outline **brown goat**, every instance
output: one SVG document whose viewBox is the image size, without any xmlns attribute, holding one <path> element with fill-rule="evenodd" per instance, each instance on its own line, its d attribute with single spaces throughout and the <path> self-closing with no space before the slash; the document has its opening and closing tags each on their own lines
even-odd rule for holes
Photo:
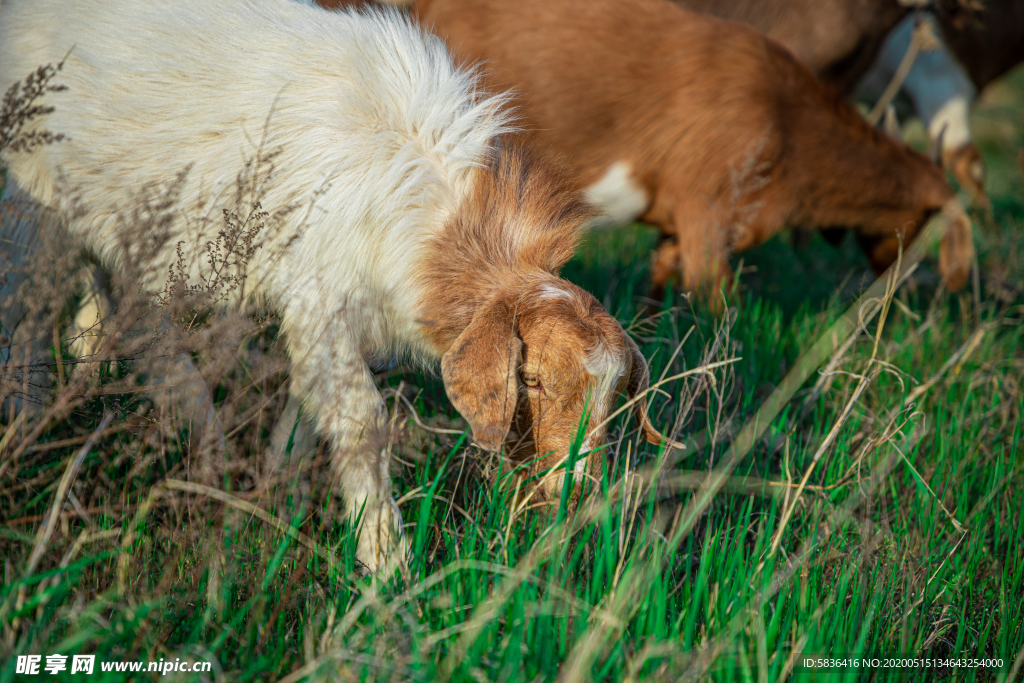
<svg viewBox="0 0 1024 683">
<path fill-rule="evenodd" d="M 818 76 L 844 93 L 852 91 L 883 51 L 887 37 L 910 10 L 908 4 L 895 0 L 675 0 L 683 6 L 719 17 L 749 24 L 788 49 Z M 1024 3 L 1019 0 L 986 0 L 982 3 L 972 3 L 965 0 L 942 0 L 934 6 L 935 18 L 951 58 L 960 63 L 973 84 L 977 92 L 1024 60 Z M 984 164 L 978 149 L 970 140 L 959 143 L 947 133 L 942 150 L 943 163 L 962 185 L 983 198 L 984 192 Z M 928 97 L 933 85 L 926 80 L 917 82 L 911 91 Z M 938 113 L 928 106 L 922 120 L 929 127 L 928 116 Z M 937 74 L 931 70 L 923 72 L 925 79 L 935 79 Z M 948 83 L 931 91 L 948 93 Z M 955 74 L 948 74 L 950 82 L 959 83 Z M 968 86 L 962 93 L 972 99 Z M 942 122 L 942 117 L 934 122 L 937 128 Z"/>
<path fill-rule="evenodd" d="M 523 135 L 540 148 L 566 157 L 594 202 L 616 223 L 640 218 L 659 227 L 667 237 L 656 253 L 653 281 L 656 291 L 681 270 L 683 288 L 715 287 L 729 275 L 728 253 L 753 247 L 788 225 L 854 229 L 877 272 L 895 260 L 900 239 L 911 240 L 932 213 L 954 194 L 939 168 L 925 157 L 871 128 L 854 108 L 821 83 L 787 51 L 749 27 L 693 12 L 663 0 L 423 0 L 416 7 L 423 23 L 446 39 L 454 54 L 468 62 L 482 62 L 486 82 L 494 89 L 514 88 L 524 123 Z M 966 221 L 943 240 L 940 265 L 951 289 L 964 285 L 974 251 Z"/>
<path fill-rule="evenodd" d="M 889 33 L 911 10 L 911 4 L 893 0 L 674 0 L 687 8 L 751 25 L 788 49 L 820 78 L 830 83 L 842 93 L 848 93 L 871 66 Z M 989 83 L 1024 61 L 1024 3 L 1019 0 L 985 0 L 982 4 L 965 0 L 939 0 L 934 7 L 944 38 L 953 53 L 965 68 L 979 92 Z M 411 6 L 415 0 L 316 0 L 327 9 L 339 9 L 379 3 L 400 6 Z"/>
</svg>

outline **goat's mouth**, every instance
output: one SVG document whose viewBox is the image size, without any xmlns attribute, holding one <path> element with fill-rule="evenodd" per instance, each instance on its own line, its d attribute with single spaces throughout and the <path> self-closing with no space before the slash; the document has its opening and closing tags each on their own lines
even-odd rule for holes
<svg viewBox="0 0 1024 683">
<path fill-rule="evenodd" d="M 565 486 L 571 486 L 569 502 L 575 506 L 600 480 L 601 474 L 596 458 L 601 449 L 588 448 L 580 451 L 570 464 L 570 453 L 564 451 L 539 459 L 530 470 L 530 476 L 535 478 L 539 496 L 555 505 L 559 505 Z"/>
<path fill-rule="evenodd" d="M 591 453 L 582 453 L 571 467 L 567 467 L 567 458 L 561 458 L 538 479 L 536 496 L 551 509 L 558 509 L 564 500 L 569 510 L 575 510 L 595 489 L 599 481 L 600 474 L 593 472 L 590 465 Z"/>
<path fill-rule="evenodd" d="M 593 484 L 600 480 L 601 474 L 599 467 L 595 470 L 595 459 L 602 450 L 601 445 L 595 448 L 585 447 L 580 450 L 570 466 L 569 462 L 570 452 L 564 443 L 554 448 L 538 448 L 534 439 L 523 439 L 514 442 L 510 440 L 506 445 L 504 473 L 513 473 L 512 486 L 521 485 L 529 490 L 528 496 L 537 503 L 545 502 L 557 506 L 560 502 L 563 488 L 570 480 L 567 475 L 571 475 L 571 492 L 570 501 L 574 504 L 582 498 L 582 491 L 591 489 Z"/>
<path fill-rule="evenodd" d="M 513 427 L 507 435 L 504 447 L 504 451 L 505 457 L 517 466 L 524 463 L 528 462 L 536 457 L 536 442 L 533 436 L 531 429 L 518 430 Z"/>
</svg>

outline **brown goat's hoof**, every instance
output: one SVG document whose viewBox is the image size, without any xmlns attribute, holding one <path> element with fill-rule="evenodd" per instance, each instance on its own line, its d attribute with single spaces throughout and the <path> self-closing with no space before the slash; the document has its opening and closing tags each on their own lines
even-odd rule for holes
<svg viewBox="0 0 1024 683">
<path fill-rule="evenodd" d="M 846 229 L 838 228 L 825 228 L 820 230 L 820 232 L 825 241 L 835 248 L 841 245 L 848 231 Z"/>
<path fill-rule="evenodd" d="M 956 149 L 943 154 L 943 165 L 953 176 L 961 187 L 973 195 L 975 202 L 984 208 L 989 208 L 991 205 L 985 190 L 986 167 L 978 149 L 973 143 L 968 143 Z"/>
</svg>

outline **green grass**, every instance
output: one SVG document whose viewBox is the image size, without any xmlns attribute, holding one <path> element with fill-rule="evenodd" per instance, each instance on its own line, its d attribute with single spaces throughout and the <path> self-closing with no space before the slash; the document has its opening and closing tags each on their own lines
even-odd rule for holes
<svg viewBox="0 0 1024 683">
<path fill-rule="evenodd" d="M 81 436 L 95 429 L 105 406 L 125 428 L 101 438 L 88 450 L 72 488 L 90 515 L 66 514 L 30 572 L 29 559 L 66 467 L 80 445 L 25 454 L 0 477 L 0 539 L 5 584 L 0 592 L 0 680 L 34 680 L 14 673 L 18 654 L 93 653 L 100 660 L 196 659 L 214 662 L 213 680 L 303 680 L 612 681 L 631 680 L 1004 681 L 1024 650 L 1024 486 L 1022 301 L 997 283 L 1024 283 L 1018 252 L 1024 229 L 1024 190 L 1012 157 L 1024 141 L 1023 87 L 1013 105 L 985 105 L 977 115 L 1013 126 L 1018 141 L 982 138 L 994 190 L 992 216 L 981 216 L 980 263 L 988 275 L 976 292 L 934 296 L 932 262 L 895 296 L 872 359 L 877 319 L 859 336 L 817 395 L 814 375 L 742 458 L 705 513 L 690 524 L 680 522 L 702 476 L 725 458 L 730 441 L 806 350 L 866 285 L 866 263 L 849 242 L 836 251 L 819 239 L 795 253 L 782 236 L 734 260 L 744 266 L 739 306 L 721 320 L 683 299 L 666 304 L 670 313 L 633 326 L 656 378 L 720 359 L 737 359 L 710 374 L 666 384 L 652 409 L 660 428 L 676 426 L 691 448 L 678 455 L 640 444 L 629 421 L 616 422 L 604 475 L 577 512 L 520 510 L 524 490 L 487 476 L 488 462 L 461 437 L 423 432 L 403 410 L 393 472 L 413 551 L 404 570 L 384 581 L 357 576 L 350 529 L 341 523 L 322 456 L 263 497 L 253 500 L 253 448 L 267 430 L 250 425 L 239 431 L 220 496 L 173 483 L 188 478 L 181 440 L 157 437 L 133 416 L 143 401 L 97 397 L 42 433 L 40 443 Z M 653 233 L 638 226 L 591 236 L 564 274 L 596 294 L 623 323 L 636 322 Z M 803 673 L 793 670 L 797 654 L 1002 659 L 1002 668 L 884 669 Z M 242 339 L 238 363 L 216 394 L 236 414 L 276 389 L 282 379 L 238 381 L 255 372 L 267 335 Z M 435 426 L 460 427 L 436 376 L 389 372 L 382 382 L 410 399 L 421 419 Z M 125 679 L 97 671 L 90 680 Z M 862 374 L 866 390 L 850 402 Z M 836 436 L 815 456 L 832 428 Z"/>
</svg>

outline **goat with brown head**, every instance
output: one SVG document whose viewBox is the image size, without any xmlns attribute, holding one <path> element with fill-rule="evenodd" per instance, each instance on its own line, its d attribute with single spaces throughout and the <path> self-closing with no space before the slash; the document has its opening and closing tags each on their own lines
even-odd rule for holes
<svg viewBox="0 0 1024 683">
<path fill-rule="evenodd" d="M 560 172 L 507 143 L 512 126 L 505 97 L 482 97 L 476 76 L 456 66 L 441 41 L 394 11 L 331 12 L 292 0 L 185 0 L 155 5 L 147 0 L 69 3 L 58 0 L 4 0 L 0 7 L 0 81 L 5 89 L 41 65 L 62 60 L 62 89 L 49 89 L 40 103 L 46 112 L 31 124 L 68 135 L 61 144 L 3 152 L 10 179 L 67 218 L 68 248 L 80 246 L 119 266 L 147 251 L 145 286 L 158 296 L 166 275 L 188 261 L 188 276 L 209 282 L 218 266 L 195 250 L 224 236 L 220 222 L 197 217 L 266 206 L 270 219 L 244 263 L 246 286 L 229 289 L 228 305 L 241 305 L 251 297 L 277 310 L 291 366 L 289 387 L 329 451 L 347 517 L 359 521 L 355 558 L 371 570 L 387 569 L 406 552 L 400 510 L 392 497 L 384 404 L 365 358 L 376 353 L 405 352 L 423 364 L 439 361 L 447 390 L 483 447 L 559 457 L 588 409 L 589 449 L 600 446 L 601 422 L 621 389 L 640 394 L 647 371 L 621 327 L 589 295 L 557 277 L 558 268 L 572 256 L 578 232 L 593 214 L 581 195 Z M 136 221 L 140 187 L 162 188 L 172 206 L 160 221 Z"/>
<path fill-rule="evenodd" d="M 437 257 L 427 259 L 421 276 L 428 288 L 422 308 L 430 314 L 423 327 L 442 355 L 442 376 L 450 401 L 471 424 L 475 443 L 489 451 L 505 450 L 514 464 L 528 463 L 530 472 L 556 468 L 542 483 L 541 492 L 557 501 L 564 478 L 556 466 L 565 462 L 573 439 L 582 425 L 585 434 L 576 468 L 599 476 L 607 419 L 618 395 L 625 393 L 634 403 L 634 414 L 646 440 L 659 444 L 664 441 L 646 415 L 647 365 L 636 344 L 591 294 L 557 276 L 558 270 L 573 253 L 580 228 L 593 213 L 553 165 L 538 163 L 523 151 L 505 149 L 476 181 L 475 189 L 429 247 Z"/>
</svg>

